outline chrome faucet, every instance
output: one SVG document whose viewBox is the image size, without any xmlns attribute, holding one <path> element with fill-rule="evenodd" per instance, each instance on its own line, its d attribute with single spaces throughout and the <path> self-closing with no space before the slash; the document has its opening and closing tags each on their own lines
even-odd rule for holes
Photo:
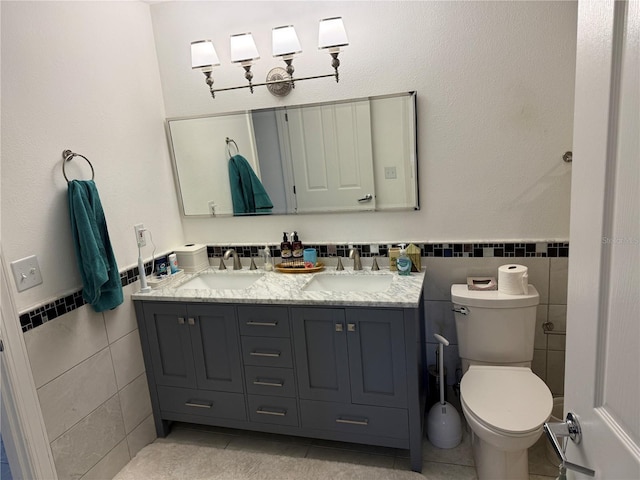
<svg viewBox="0 0 640 480">
<path fill-rule="evenodd" d="M 238 270 L 242 269 L 242 266 L 239 258 L 236 251 L 233 249 L 228 249 L 224 254 L 223 258 L 226 260 L 232 255 L 233 257 L 233 270 Z"/>
<path fill-rule="evenodd" d="M 360 258 L 360 254 L 358 250 L 354 248 L 350 250 L 349 257 L 350 258 L 354 260 L 354 265 L 353 267 L 354 271 L 357 270 L 362 270 L 361 260 Z"/>
</svg>

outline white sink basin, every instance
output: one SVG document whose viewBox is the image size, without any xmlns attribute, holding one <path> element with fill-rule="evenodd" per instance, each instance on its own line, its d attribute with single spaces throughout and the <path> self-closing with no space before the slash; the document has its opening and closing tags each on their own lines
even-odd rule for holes
<svg viewBox="0 0 640 480">
<path fill-rule="evenodd" d="M 391 284 L 393 275 L 328 275 L 316 275 L 301 289 L 307 291 L 322 291 L 345 292 L 379 292 L 386 291 Z"/>
<path fill-rule="evenodd" d="M 224 290 L 242 290 L 249 287 L 264 275 L 261 273 L 236 274 L 228 272 L 222 272 L 220 273 L 205 273 L 195 277 L 179 286 L 176 290 L 195 289 Z"/>
</svg>

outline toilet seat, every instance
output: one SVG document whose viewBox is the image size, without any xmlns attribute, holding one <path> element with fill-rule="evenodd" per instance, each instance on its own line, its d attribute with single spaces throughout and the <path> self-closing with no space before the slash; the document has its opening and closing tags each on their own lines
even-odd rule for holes
<svg viewBox="0 0 640 480">
<path fill-rule="evenodd" d="M 541 379 L 531 372 L 530 368 L 518 367 L 472 365 L 464 375 L 461 382 L 461 398 L 468 410 L 477 421 L 489 429 L 502 433 L 508 436 L 518 436 L 539 430 L 544 422 L 550 417 L 553 405 L 552 395 L 548 388 Z"/>
</svg>

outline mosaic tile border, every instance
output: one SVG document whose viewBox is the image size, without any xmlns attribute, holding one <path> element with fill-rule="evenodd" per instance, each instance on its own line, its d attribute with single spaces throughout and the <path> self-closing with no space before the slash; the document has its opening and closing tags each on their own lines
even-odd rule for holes
<svg viewBox="0 0 640 480">
<path fill-rule="evenodd" d="M 537 243 L 443 243 L 437 244 L 421 243 L 415 244 L 420 248 L 422 257 L 508 257 L 569 257 L 569 243 L 553 243 L 539 242 Z M 371 248 L 374 244 L 355 244 L 351 246 L 344 244 L 331 245 L 325 244 L 320 245 L 304 244 L 305 248 L 316 248 L 319 257 L 326 257 L 335 256 L 348 257 L 350 248 L 358 248 L 362 257 L 387 256 L 389 248 L 399 244 L 378 244 L 378 253 L 372 253 Z M 257 257 L 264 246 L 240 246 L 228 245 L 226 246 L 208 246 L 207 251 L 209 258 L 219 258 L 223 256 L 225 251 L 233 247 L 240 257 Z M 281 252 L 279 246 L 270 246 L 272 257 L 279 257 Z"/>
<path fill-rule="evenodd" d="M 477 258 L 482 257 L 503 257 L 507 258 L 524 257 L 569 257 L 569 243 L 553 243 L 539 242 L 532 243 L 417 243 L 423 257 Z M 24 313 L 19 318 L 23 333 L 83 306 L 85 303 L 81 289 L 77 291 Z M 387 256 L 389 248 L 398 244 L 377 244 L 379 253 L 372 253 L 370 248 L 375 244 L 353 244 L 350 248 L 348 244 L 324 245 L 305 245 L 306 248 L 316 248 L 319 257 L 325 257 L 336 256 L 347 257 L 351 248 L 358 248 L 362 257 Z M 234 248 L 240 257 L 258 257 L 260 251 L 265 245 L 254 246 L 207 246 L 208 258 L 221 258 L 227 249 Z M 139 279 L 139 271 L 137 266 L 120 273 L 120 277 L 123 287 L 135 282 Z M 279 243 L 277 246 L 270 245 L 272 257 L 280 257 Z M 145 271 L 148 276 L 151 272 L 152 262 L 146 262 Z"/>
</svg>

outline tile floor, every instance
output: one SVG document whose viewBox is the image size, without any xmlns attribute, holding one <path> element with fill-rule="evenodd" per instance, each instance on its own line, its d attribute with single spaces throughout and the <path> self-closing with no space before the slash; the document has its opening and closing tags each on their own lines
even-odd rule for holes
<svg viewBox="0 0 640 480">
<path fill-rule="evenodd" d="M 272 454 L 328 460 L 396 469 L 409 470 L 408 451 L 398 449 L 280 435 L 187 424 L 175 423 L 167 438 L 157 440 L 171 442 L 213 446 L 217 448 L 251 451 Z M 470 443 L 470 436 L 463 428 L 463 440 L 459 446 L 453 449 L 440 449 L 435 447 L 425 438 L 423 442 L 423 476 L 430 480 L 471 480 L 476 478 Z M 529 452 L 530 480 L 551 480 L 556 478 L 557 468 L 548 461 L 545 454 L 546 438 L 541 438 Z"/>
</svg>

